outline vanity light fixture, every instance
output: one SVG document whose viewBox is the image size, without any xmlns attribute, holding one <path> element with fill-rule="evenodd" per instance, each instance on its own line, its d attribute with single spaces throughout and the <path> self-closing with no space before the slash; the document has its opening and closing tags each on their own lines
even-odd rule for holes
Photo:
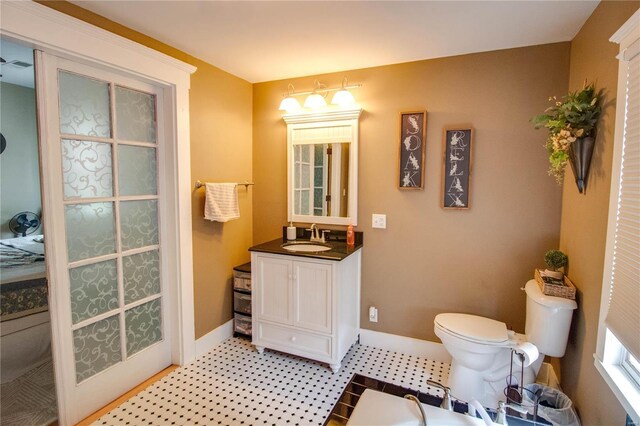
<svg viewBox="0 0 640 426">
<path fill-rule="evenodd" d="M 338 105 L 342 107 L 350 106 L 355 104 L 355 100 L 352 94 L 346 89 L 347 85 L 347 78 L 344 76 L 341 89 L 336 92 L 333 97 L 331 103 L 335 105 Z"/>
<path fill-rule="evenodd" d="M 341 87 L 333 88 L 327 88 L 324 84 L 315 79 L 313 91 L 295 92 L 292 84 L 288 84 L 288 93 L 284 95 L 280 105 L 279 110 L 283 110 L 290 114 L 298 111 L 302 108 L 299 103 L 294 97 L 299 96 L 308 95 L 304 103 L 304 108 L 313 109 L 324 107 L 328 104 L 325 99 L 329 92 L 336 92 L 333 97 L 331 103 L 338 106 L 343 107 L 352 106 L 356 104 L 355 99 L 348 89 L 360 88 L 361 84 L 348 85 L 346 76 L 342 82 Z"/>
<path fill-rule="evenodd" d="M 288 88 L 288 92 L 286 96 L 283 96 L 283 100 L 282 100 L 280 105 L 279 110 L 284 110 L 288 113 L 296 112 L 302 108 L 299 102 L 293 96 L 295 89 L 293 85 L 289 83 Z"/>
</svg>

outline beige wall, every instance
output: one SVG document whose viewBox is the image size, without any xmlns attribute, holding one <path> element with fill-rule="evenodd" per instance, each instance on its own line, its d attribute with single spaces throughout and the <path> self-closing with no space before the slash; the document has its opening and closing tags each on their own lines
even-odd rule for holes
<svg viewBox="0 0 640 426">
<path fill-rule="evenodd" d="M 608 42 L 609 38 L 638 8 L 638 2 L 602 2 L 597 8 L 571 43 L 570 90 L 581 89 L 585 80 L 596 82 L 598 88 L 604 90 L 603 114 L 598 127 L 598 135 L 586 193 L 582 195 L 577 190 L 572 172 L 568 168 L 563 190 L 560 247 L 569 257 L 568 274 L 578 289 L 578 310 L 573 319 L 571 335 L 566 355 L 562 360 L 562 385 L 568 395 L 573 398 L 584 425 L 624 424 L 624 411 L 595 368 L 593 362 L 593 355 L 595 351 L 601 294 L 611 177 L 617 83 L 618 62 L 615 58 L 618 52 L 618 45 Z"/>
<path fill-rule="evenodd" d="M 254 242 L 259 243 L 279 236 L 286 221 L 286 128 L 277 106 L 290 81 L 300 91 L 311 88 L 316 77 L 329 86 L 338 86 L 345 75 L 353 83 L 363 83 L 354 94 L 365 110 L 361 118 L 359 165 L 359 214 L 357 230 L 364 231 L 361 321 L 364 328 L 437 341 L 433 331 L 433 319 L 436 314 L 449 311 L 473 313 L 504 321 L 519 332 L 524 330 L 525 295 L 519 290 L 532 275 L 533 268 L 541 265 L 544 251 L 558 246 L 561 189 L 546 172 L 545 134 L 532 128 L 530 118 L 546 108 L 548 95 L 562 95 L 568 87 L 569 43 L 559 43 L 379 67 L 254 85 L 253 124 L 254 179 L 256 183 L 254 198 Z M 470 211 L 443 211 L 439 206 L 442 138 L 443 126 L 470 122 L 475 128 L 471 207 Z M 401 191 L 397 190 L 399 111 L 425 108 L 428 112 L 427 124 L 426 187 L 425 191 Z M 387 214 L 387 230 L 371 229 L 371 213 Z M 379 323 L 369 323 L 366 313 L 370 304 L 379 307 Z"/>
<path fill-rule="evenodd" d="M 9 229 L 9 221 L 16 214 L 23 211 L 30 211 L 40 215 L 41 211 L 40 185 L 35 100 L 35 90 L 31 88 L 0 82 L 0 131 L 7 140 L 7 147 L 0 157 L 0 238 L 11 238 L 15 236 Z M 43 232 L 42 228 L 37 232 Z"/>
<path fill-rule="evenodd" d="M 163 43 L 67 2 L 61 1 L 45 1 L 45 5 L 189 63 L 199 68 L 191 77 L 190 103 L 191 155 L 192 180 L 236 182 L 252 179 L 252 85 L 243 80 Z M 232 298 L 230 283 L 233 267 L 248 261 L 250 257 L 247 250 L 252 240 L 252 209 L 251 188 L 248 193 L 243 186 L 239 191 L 241 219 L 223 224 L 203 220 L 203 206 L 204 194 L 202 189 L 193 192 L 192 200 L 195 312 L 195 333 L 198 338 L 232 318 L 231 309 Z"/>
<path fill-rule="evenodd" d="M 243 182 L 252 180 L 252 127 L 252 95 L 251 84 L 202 62 L 197 73 L 192 77 L 190 101 L 191 115 L 191 167 L 192 179 L 213 182 Z M 232 318 L 232 268 L 250 260 L 248 249 L 252 242 L 252 190 L 238 187 L 240 219 L 224 223 L 212 222 L 203 220 L 204 200 L 204 189 L 194 191 L 192 199 L 194 282 L 196 339 Z"/>
</svg>

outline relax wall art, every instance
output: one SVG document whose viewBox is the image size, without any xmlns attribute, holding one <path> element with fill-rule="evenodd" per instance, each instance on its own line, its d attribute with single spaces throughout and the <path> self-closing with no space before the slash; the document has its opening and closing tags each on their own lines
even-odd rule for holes
<svg viewBox="0 0 640 426">
<path fill-rule="evenodd" d="M 426 147 L 426 111 L 418 111 L 416 112 L 402 112 L 400 115 L 400 133 L 399 174 L 399 189 L 422 189 L 424 184 L 424 171 Z"/>
<path fill-rule="evenodd" d="M 470 126 L 458 126 L 456 127 L 445 127 L 444 131 L 443 150 L 444 159 L 442 168 L 443 172 L 443 176 L 442 183 L 443 187 L 442 196 L 442 207 L 446 209 L 468 209 L 470 206 L 470 186 L 471 164 L 471 151 L 473 135 L 473 128 Z"/>
</svg>

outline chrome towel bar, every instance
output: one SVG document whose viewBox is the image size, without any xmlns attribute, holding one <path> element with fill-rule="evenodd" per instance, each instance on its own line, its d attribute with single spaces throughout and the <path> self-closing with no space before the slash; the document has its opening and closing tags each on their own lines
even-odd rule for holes
<svg viewBox="0 0 640 426">
<path fill-rule="evenodd" d="M 198 179 L 195 183 L 195 189 L 198 189 L 205 186 L 205 183 L 204 183 L 199 180 Z M 253 183 L 245 182 L 243 183 L 237 183 L 237 185 L 241 185 L 245 186 L 245 189 L 248 189 L 249 186 L 253 186 L 255 184 Z"/>
</svg>

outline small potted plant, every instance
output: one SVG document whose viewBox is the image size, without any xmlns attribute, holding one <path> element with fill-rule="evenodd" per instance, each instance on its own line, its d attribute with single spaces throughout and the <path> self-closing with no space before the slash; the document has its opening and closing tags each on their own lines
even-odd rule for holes
<svg viewBox="0 0 640 426">
<path fill-rule="evenodd" d="M 559 250 L 550 250 L 545 253 L 544 259 L 545 263 L 549 269 L 544 270 L 544 275 L 560 280 L 562 280 L 564 276 L 564 270 L 560 271 L 562 269 L 566 266 L 568 262 L 568 258 L 566 254 Z"/>
<path fill-rule="evenodd" d="M 544 127 L 550 132 L 545 146 L 548 152 L 550 165 L 549 174 L 555 177 L 559 184 L 563 182 L 565 168 L 568 162 L 571 165 L 580 194 L 585 190 L 593 151 L 595 143 L 596 127 L 601 111 L 599 103 L 599 95 L 593 83 L 588 85 L 586 84 L 581 91 L 571 92 L 560 100 L 555 97 L 548 98 L 555 104 L 545 110 L 544 114 L 532 118 L 535 128 Z"/>
</svg>

